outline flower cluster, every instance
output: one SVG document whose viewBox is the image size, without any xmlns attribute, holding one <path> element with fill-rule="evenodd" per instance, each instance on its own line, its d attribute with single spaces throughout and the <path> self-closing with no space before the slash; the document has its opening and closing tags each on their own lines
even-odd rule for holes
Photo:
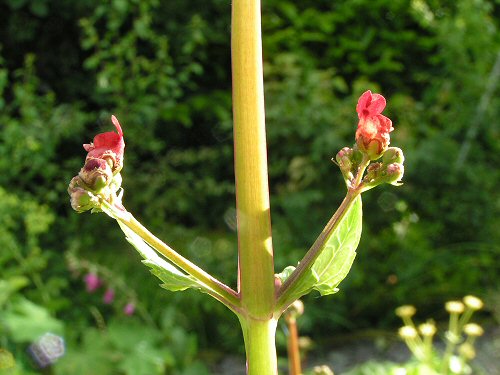
<svg viewBox="0 0 500 375">
<path fill-rule="evenodd" d="M 362 94 L 358 101 L 356 109 L 359 119 L 358 127 L 356 133 L 356 142 L 359 149 L 370 157 L 370 160 L 375 160 L 382 156 L 390 142 L 389 133 L 395 129 L 392 126 L 392 121 L 381 113 L 384 109 L 386 105 L 386 100 L 381 94 L 372 94 L 369 90 Z"/>
<path fill-rule="evenodd" d="M 105 284 L 103 280 L 99 277 L 97 273 L 93 271 L 91 271 L 84 276 L 83 280 L 86 286 L 86 291 L 90 293 L 96 292 L 99 288 Z M 107 305 L 111 305 L 114 301 L 115 297 L 115 290 L 113 286 L 108 286 L 105 291 L 102 299 L 103 303 Z M 123 307 L 123 311 L 125 315 L 133 315 L 135 311 L 135 302 L 130 301 Z"/>
<path fill-rule="evenodd" d="M 102 291 L 102 303 L 106 305 L 114 305 L 115 308 L 121 309 L 125 315 L 133 315 L 136 309 L 137 299 L 135 291 L 128 286 L 122 279 L 109 269 L 101 265 L 79 258 L 71 252 L 65 255 L 68 267 L 74 277 L 81 278 L 85 286 L 85 290 L 91 294 L 98 294 Z"/>
<path fill-rule="evenodd" d="M 345 147 L 336 154 L 336 163 L 340 168 L 349 189 L 358 189 L 365 191 L 383 183 L 389 183 L 395 185 L 400 185 L 400 181 L 404 173 L 404 156 L 402 150 L 396 147 L 389 147 L 390 141 L 389 133 L 394 130 L 390 119 L 381 114 L 386 105 L 386 99 L 381 94 L 374 94 L 369 90 L 361 95 L 356 108 L 359 120 L 355 138 L 357 143 L 351 148 Z M 381 162 L 372 162 L 381 158 Z"/>
<path fill-rule="evenodd" d="M 96 135 L 91 143 L 82 145 L 87 152 L 85 163 L 77 176 L 73 177 L 68 188 L 68 192 L 71 198 L 71 204 L 74 210 L 78 212 L 83 212 L 91 209 L 96 210 L 99 206 L 99 199 L 103 199 L 111 203 L 121 203 L 117 193 L 121 185 L 121 179 L 120 172 L 123 166 L 123 158 L 125 145 L 122 128 L 116 117 L 112 116 L 111 118 L 117 132 L 107 132 Z"/>
<path fill-rule="evenodd" d="M 446 348 L 443 356 L 439 362 L 434 360 L 437 352 L 433 345 L 433 338 L 437 331 L 437 327 L 433 321 L 429 320 L 425 323 L 415 326 L 412 318 L 416 312 L 415 307 L 408 305 L 402 306 L 396 309 L 396 315 L 400 317 L 404 322 L 404 326 L 399 329 L 399 335 L 405 342 L 411 351 L 418 360 L 428 365 L 432 364 L 436 366 L 434 370 L 440 373 L 449 373 L 449 369 L 455 374 L 468 373 L 468 368 L 467 362 L 473 359 L 476 354 L 474 347 L 474 343 L 477 337 L 481 336 L 484 332 L 481 326 L 469 322 L 474 312 L 479 311 L 483 306 L 483 302 L 478 298 L 470 295 L 463 298 L 463 301 L 450 301 L 445 304 L 445 308 L 450 315 L 450 320 L 448 329 L 445 334 Z"/>
</svg>

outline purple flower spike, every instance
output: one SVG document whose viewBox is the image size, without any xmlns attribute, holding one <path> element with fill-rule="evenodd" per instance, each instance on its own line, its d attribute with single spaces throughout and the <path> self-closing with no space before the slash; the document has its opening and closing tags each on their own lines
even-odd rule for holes
<svg viewBox="0 0 500 375">
<path fill-rule="evenodd" d="M 101 281 L 97 274 L 92 272 L 85 275 L 84 280 L 86 287 L 87 292 L 91 293 L 98 289 L 101 285 Z"/>
</svg>

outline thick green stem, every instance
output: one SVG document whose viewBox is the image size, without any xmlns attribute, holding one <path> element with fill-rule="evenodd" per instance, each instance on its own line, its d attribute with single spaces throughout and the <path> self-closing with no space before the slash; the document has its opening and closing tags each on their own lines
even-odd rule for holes
<svg viewBox="0 0 500 375">
<path fill-rule="evenodd" d="M 252 319 L 271 319 L 274 305 L 274 269 L 271 233 L 265 125 L 260 20 L 260 0 L 234 0 L 232 14 L 232 44 L 234 141 L 239 261 L 239 289 L 243 307 Z"/>
<path fill-rule="evenodd" d="M 275 344 L 275 337 L 277 322 L 275 319 L 263 320 L 245 319 L 240 317 L 240 321 L 244 337 L 245 344 L 245 348 L 247 355 L 247 373 L 257 375 L 266 375 L 277 374 L 277 358 Z"/>
<path fill-rule="evenodd" d="M 272 375 L 277 373 L 276 362 L 275 335 L 276 322 L 273 316 L 275 300 L 273 251 L 272 247 L 265 124 L 261 30 L 260 0 L 233 0 L 232 9 L 232 31 L 231 35 L 232 57 L 234 137 L 234 149 L 238 234 L 239 270 L 238 284 L 243 313 L 240 318 L 245 339 L 248 374 L 255 375 Z"/>
</svg>

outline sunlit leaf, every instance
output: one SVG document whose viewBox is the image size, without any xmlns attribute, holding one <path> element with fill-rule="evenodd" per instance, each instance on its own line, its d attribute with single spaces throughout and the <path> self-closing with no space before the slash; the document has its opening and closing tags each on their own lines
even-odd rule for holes
<svg viewBox="0 0 500 375">
<path fill-rule="evenodd" d="M 358 197 L 337 228 L 327 240 L 321 253 L 312 266 L 312 271 L 318 279 L 313 288 L 317 290 L 323 295 L 331 294 L 338 291 L 337 287 L 349 272 L 356 256 L 356 250 L 361 236 L 362 228 L 362 210 L 361 197 Z"/>
<path fill-rule="evenodd" d="M 361 197 L 358 197 L 339 224 L 337 228 L 333 231 L 323 244 L 319 255 L 312 265 L 292 288 L 287 297 L 288 302 L 299 298 L 313 290 L 317 290 L 323 295 L 333 294 L 338 291 L 338 286 L 342 280 L 346 277 L 350 270 L 356 255 L 356 249 L 360 239 L 362 227 L 362 210 Z M 292 274 L 295 269 L 293 266 L 288 266 L 281 273 L 277 275 L 283 283 Z"/>
</svg>

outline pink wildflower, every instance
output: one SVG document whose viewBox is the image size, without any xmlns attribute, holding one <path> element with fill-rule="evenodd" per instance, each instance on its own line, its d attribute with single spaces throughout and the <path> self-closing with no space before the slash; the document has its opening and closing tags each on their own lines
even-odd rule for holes
<svg viewBox="0 0 500 375">
<path fill-rule="evenodd" d="M 103 298 L 103 302 L 106 304 L 110 304 L 114 301 L 115 293 L 114 289 L 110 288 L 108 288 L 105 292 Z"/>
<path fill-rule="evenodd" d="M 128 302 L 130 303 L 127 303 L 123 310 L 124 314 L 130 316 L 134 314 L 135 308 L 135 304 L 132 302 Z"/>
<path fill-rule="evenodd" d="M 369 90 L 364 93 L 360 97 L 356 108 L 359 119 L 358 127 L 356 133 L 356 141 L 359 149 L 370 157 L 371 160 L 376 160 L 385 152 L 390 142 L 389 133 L 393 130 L 392 121 L 381 113 L 384 109 L 386 105 L 386 100 L 381 94 L 372 94 Z"/>
<path fill-rule="evenodd" d="M 86 287 L 87 292 L 91 293 L 98 289 L 101 285 L 102 284 L 100 279 L 98 275 L 92 272 L 85 275 L 84 280 Z"/>
</svg>

